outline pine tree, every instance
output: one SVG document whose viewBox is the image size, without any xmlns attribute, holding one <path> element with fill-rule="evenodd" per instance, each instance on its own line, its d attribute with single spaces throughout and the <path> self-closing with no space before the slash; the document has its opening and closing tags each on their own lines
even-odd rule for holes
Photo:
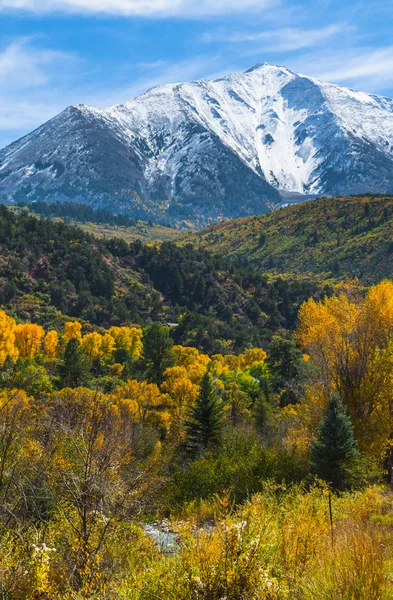
<svg viewBox="0 0 393 600">
<path fill-rule="evenodd" d="M 91 363 L 91 372 L 93 376 L 97 378 L 105 376 L 104 375 L 105 369 L 100 357 L 94 357 Z"/>
<path fill-rule="evenodd" d="M 205 278 L 201 275 L 200 275 L 197 280 L 195 285 L 194 298 L 196 302 L 202 303 L 205 297 L 206 289 L 206 282 Z"/>
<path fill-rule="evenodd" d="M 358 454 L 356 447 L 357 443 L 354 437 L 354 430 L 350 418 L 342 404 L 338 395 L 333 395 L 330 400 L 324 416 L 321 422 L 320 430 L 318 436 L 311 449 L 311 472 L 326 482 L 335 490 L 344 490 L 348 484 L 348 465 L 350 460 L 356 458 Z"/>
<path fill-rule="evenodd" d="M 173 341 L 170 335 L 168 328 L 158 322 L 154 322 L 146 331 L 143 338 L 143 344 L 142 365 L 145 371 L 145 374 L 149 381 L 158 385 L 162 385 L 164 371 L 173 364 L 174 357 L 172 353 Z"/>
<path fill-rule="evenodd" d="M 201 381 L 200 390 L 194 406 L 190 409 L 189 413 L 190 419 L 185 423 L 187 439 L 186 445 L 188 453 L 192 458 L 197 458 L 204 455 L 207 449 L 218 445 L 220 441 L 223 427 L 224 417 L 224 404 L 218 396 L 215 390 L 212 376 L 206 372 Z"/>
<path fill-rule="evenodd" d="M 60 367 L 60 370 L 64 386 L 76 387 L 83 385 L 87 380 L 91 366 L 91 361 L 81 346 L 80 341 L 76 338 L 71 338 L 67 344 L 64 354 L 63 362 Z"/>
</svg>

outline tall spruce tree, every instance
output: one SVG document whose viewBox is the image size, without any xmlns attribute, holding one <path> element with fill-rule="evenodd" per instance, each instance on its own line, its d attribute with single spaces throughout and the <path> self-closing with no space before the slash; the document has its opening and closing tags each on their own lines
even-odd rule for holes
<svg viewBox="0 0 393 600">
<path fill-rule="evenodd" d="M 65 349 L 63 361 L 60 367 L 60 372 L 62 379 L 63 385 L 71 387 L 76 387 L 85 384 L 89 376 L 89 372 L 91 367 L 91 361 L 83 349 L 78 339 L 74 338 L 69 340 Z"/>
<path fill-rule="evenodd" d="M 330 400 L 323 418 L 321 424 L 318 436 L 311 449 L 311 472 L 329 484 L 333 490 L 342 491 L 348 486 L 348 467 L 351 460 L 358 456 L 357 443 L 354 437 L 354 430 L 350 419 L 338 395 L 333 395 Z"/>
<path fill-rule="evenodd" d="M 224 422 L 224 404 L 216 392 L 211 374 L 207 372 L 203 377 L 201 381 L 200 390 L 194 406 L 189 410 L 189 420 L 185 423 L 187 437 L 186 446 L 188 454 L 192 458 L 197 458 L 204 455 L 207 449 L 218 445 L 220 441 Z"/>
<path fill-rule="evenodd" d="M 143 338 L 143 352 L 141 360 L 141 364 L 146 376 L 150 382 L 161 385 L 163 381 L 163 374 L 165 370 L 173 364 L 174 357 L 172 352 L 173 342 L 169 332 L 169 328 L 158 322 L 154 322 L 146 331 Z"/>
</svg>

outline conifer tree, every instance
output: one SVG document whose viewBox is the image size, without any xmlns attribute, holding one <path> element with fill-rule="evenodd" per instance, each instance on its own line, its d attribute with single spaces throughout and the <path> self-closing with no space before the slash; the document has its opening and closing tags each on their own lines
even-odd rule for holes
<svg viewBox="0 0 393 600">
<path fill-rule="evenodd" d="M 220 441 L 223 427 L 224 417 L 224 404 L 215 391 L 212 375 L 207 372 L 203 377 L 201 381 L 199 394 L 194 405 L 189 412 L 190 417 L 186 424 L 186 428 L 187 440 L 186 444 L 189 455 L 193 458 L 197 458 L 203 455 L 207 449 L 218 445 Z"/>
<path fill-rule="evenodd" d="M 63 362 L 60 369 L 64 385 L 72 387 L 82 386 L 87 380 L 91 366 L 91 361 L 81 346 L 80 341 L 76 338 L 70 338 L 65 349 Z"/>
<path fill-rule="evenodd" d="M 333 395 L 330 400 L 324 416 L 322 420 L 318 436 L 311 449 L 311 472 L 326 482 L 335 490 L 344 490 L 348 484 L 348 467 L 350 461 L 358 456 L 357 447 L 357 443 L 354 437 L 354 429 L 350 419 L 338 395 Z"/>
<path fill-rule="evenodd" d="M 154 322 L 146 331 L 143 338 L 143 350 L 141 362 L 146 376 L 150 382 L 161 385 L 163 381 L 163 374 L 165 370 L 173 364 L 174 357 L 172 352 L 173 342 L 167 327 L 158 322 Z"/>
</svg>

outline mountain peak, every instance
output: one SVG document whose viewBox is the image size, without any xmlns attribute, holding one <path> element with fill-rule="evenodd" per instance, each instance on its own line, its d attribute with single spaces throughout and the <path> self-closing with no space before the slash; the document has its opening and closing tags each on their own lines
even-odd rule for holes
<svg viewBox="0 0 393 600">
<path fill-rule="evenodd" d="M 142 218 L 172 218 L 176 213 L 196 225 L 219 219 L 264 212 L 281 201 L 280 194 L 290 194 L 300 200 L 311 195 L 342 195 L 369 192 L 393 192 L 393 101 L 297 75 L 285 67 L 260 62 L 246 71 L 212 80 L 158 86 L 130 101 L 104 110 L 82 105 L 72 108 L 26 137 L 0 152 L 0 196 L 8 201 L 43 199 L 72 199 L 115 210 L 124 210 Z"/>
<path fill-rule="evenodd" d="M 283 65 L 275 65 L 268 62 L 260 62 L 245 71 L 244 73 L 251 73 L 256 71 L 269 69 L 283 71 L 294 74 L 290 69 Z"/>
<path fill-rule="evenodd" d="M 250 73 L 254 71 L 259 70 L 264 67 L 269 66 L 273 66 L 269 64 L 271 63 L 265 62 L 260 62 L 258 63 L 246 70 L 245 73 Z"/>
</svg>

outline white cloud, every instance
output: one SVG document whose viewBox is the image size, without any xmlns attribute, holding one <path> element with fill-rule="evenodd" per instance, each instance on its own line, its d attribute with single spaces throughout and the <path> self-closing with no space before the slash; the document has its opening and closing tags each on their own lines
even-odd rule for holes
<svg viewBox="0 0 393 600">
<path fill-rule="evenodd" d="M 84 103 L 102 107 L 124 102 L 154 86 L 166 83 L 173 83 L 205 77 L 214 77 L 222 74 L 219 56 L 208 54 L 175 63 L 162 60 L 150 63 L 141 63 L 129 78 L 133 83 L 129 86 L 114 83 L 103 76 L 90 82 L 89 71 L 91 66 L 74 55 L 36 47 L 34 39 L 16 39 L 0 52 L 0 148 L 29 132 L 60 112 L 70 104 Z"/>
<path fill-rule="evenodd" d="M 288 52 L 317 46 L 322 44 L 331 38 L 345 32 L 353 30 L 353 28 L 344 23 L 337 23 L 318 29 L 285 28 L 281 28 L 260 32 L 237 32 L 233 33 L 227 32 L 206 33 L 203 37 L 204 41 L 209 42 L 215 41 L 235 43 L 251 45 L 251 49 L 246 54 L 251 54 L 255 53 L 255 45 L 268 51 L 281 52 Z"/>
<path fill-rule="evenodd" d="M 21 38 L 14 41 L 0 51 L 0 130 L 1 134 L 0 147 L 32 129 L 64 108 L 67 94 L 65 89 L 69 80 L 70 73 L 79 62 L 75 55 L 35 46 L 32 38 Z M 64 78 L 64 85 L 61 90 L 55 85 L 56 76 Z"/>
<path fill-rule="evenodd" d="M 393 83 L 393 46 L 377 49 L 359 46 L 350 49 L 346 48 L 338 48 L 334 50 L 308 53 L 287 60 L 287 66 L 298 72 L 321 79 L 321 80 L 359 89 L 366 92 L 385 93 L 391 96 L 391 87 Z"/>
<path fill-rule="evenodd" d="M 321 72 L 321 77 L 328 81 L 336 81 L 340 82 L 366 79 L 370 79 L 380 83 L 393 82 L 393 45 L 389 47 L 372 51 L 363 51 L 352 57 L 347 56 L 347 60 L 338 61 Z"/>
<path fill-rule="evenodd" d="M 220 15 L 228 13 L 234 13 L 254 11 L 259 12 L 272 4 L 274 0 L 0 0 L 0 10 L 24 10 L 40 13 L 58 12 L 123 15 L 128 16 L 157 17 L 198 17 Z M 278 0 L 275 0 L 274 4 L 278 4 Z"/>
<path fill-rule="evenodd" d="M 45 85 L 48 81 L 48 77 L 47 68 L 71 58 L 71 54 L 55 51 L 48 49 L 38 49 L 31 45 L 32 38 L 23 38 L 14 41 L 6 47 L 0 55 L 0 86 L 6 86 L 9 88 L 14 88 L 39 87 Z"/>
</svg>

